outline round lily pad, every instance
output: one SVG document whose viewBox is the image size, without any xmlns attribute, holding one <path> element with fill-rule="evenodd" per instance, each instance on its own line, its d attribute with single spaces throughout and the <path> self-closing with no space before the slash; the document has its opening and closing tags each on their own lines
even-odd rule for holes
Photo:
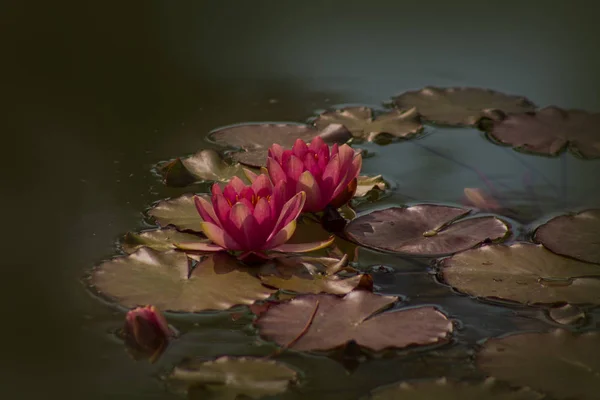
<svg viewBox="0 0 600 400">
<path fill-rule="evenodd" d="M 166 311 L 191 312 L 206 310 L 223 310 L 239 304 L 251 304 L 257 300 L 263 300 L 270 296 L 274 291 L 263 286 L 260 281 L 232 257 L 224 253 L 218 253 L 202 257 L 197 264 L 182 252 L 174 251 L 159 252 L 143 246 L 134 253 L 107 261 L 95 268 L 91 276 L 91 284 L 96 291 L 126 307 L 132 307 L 149 304 Z"/>
<path fill-rule="evenodd" d="M 423 119 L 440 124 L 459 126 L 473 126 L 483 117 L 497 114 L 498 110 L 506 114 L 521 113 L 534 110 L 536 106 L 524 97 L 504 94 L 493 90 L 479 88 L 459 87 L 442 88 L 438 87 L 426 87 L 416 91 L 409 91 L 393 98 L 394 104 L 400 108 L 416 107 L 417 111 L 421 114 Z"/>
<path fill-rule="evenodd" d="M 600 209 L 592 209 L 573 214 L 560 216 L 552 219 L 548 222 L 538 228 L 535 233 L 534 239 L 555 253 L 572 257 L 584 261 L 600 264 Z"/>
<path fill-rule="evenodd" d="M 123 250 L 127 253 L 132 253 L 143 247 L 149 247 L 158 251 L 164 251 L 171 250 L 176 248 L 175 243 L 188 242 L 193 242 L 201 240 L 204 236 L 193 234 L 180 232 L 172 228 L 166 228 L 164 229 L 154 229 L 138 233 L 128 232 L 123 238 L 120 245 Z"/>
<path fill-rule="evenodd" d="M 394 400 L 398 399 L 407 400 L 483 400 L 538 400 L 544 397 L 542 394 L 535 392 L 528 388 L 524 388 L 517 390 L 512 390 L 500 387 L 493 379 L 488 379 L 482 383 L 478 384 L 471 383 L 450 381 L 445 378 L 434 380 L 429 380 L 410 382 L 404 382 L 379 388 L 374 390 L 368 400 Z"/>
<path fill-rule="evenodd" d="M 152 217 L 162 227 L 173 226 L 181 230 L 187 230 L 195 232 L 202 232 L 201 225 L 202 220 L 195 206 L 193 194 L 186 194 L 179 197 L 160 201 L 148 211 L 148 215 Z"/>
<path fill-rule="evenodd" d="M 415 135 L 423 130 L 419 115 L 414 108 L 407 110 L 394 110 L 384 114 L 374 117 L 372 109 L 367 107 L 349 107 L 337 110 L 324 112 L 317 117 L 314 123 L 317 128 L 323 129 L 332 124 L 341 124 L 347 128 L 355 138 L 363 139 L 369 141 L 376 141 L 379 136 L 384 135 L 400 138 L 408 138 Z"/>
<path fill-rule="evenodd" d="M 528 333 L 512 335 L 486 341 L 483 347 L 477 356 L 477 362 L 480 368 L 490 375 L 515 385 L 525 385 L 559 399 L 596 400 L 600 391 L 600 336 L 597 332 L 577 335 L 561 329 L 548 333 Z"/>
<path fill-rule="evenodd" d="M 364 246 L 386 251 L 421 256 L 438 256 L 463 251 L 486 241 L 502 240 L 509 232 L 508 226 L 498 218 L 489 216 L 463 219 L 471 210 L 455 207 L 426 204 L 407 207 L 395 207 L 376 211 L 359 217 L 350 222 L 346 227 L 345 232 L 350 239 Z"/>
<path fill-rule="evenodd" d="M 188 387 L 201 387 L 217 395 L 219 399 L 237 399 L 241 396 L 257 399 L 267 396 L 273 396 L 285 392 L 289 386 L 297 381 L 297 372 L 286 365 L 275 361 L 256 358 L 242 357 L 237 358 L 224 356 L 212 361 L 190 360 L 175 367 L 168 377 L 170 383 L 182 383 Z"/>
<path fill-rule="evenodd" d="M 327 350 L 346 345 L 349 341 L 354 341 L 359 345 L 378 351 L 388 348 L 401 348 L 413 345 L 425 345 L 445 342 L 453 329 L 452 323 L 439 311 L 434 307 L 420 307 L 382 313 L 380 311 L 391 306 L 399 298 L 390 296 L 381 296 L 362 290 L 355 290 L 342 298 L 328 294 L 306 295 L 297 297 L 285 303 L 272 306 L 255 321 L 262 336 L 283 346 L 300 351 Z"/>
<path fill-rule="evenodd" d="M 499 142 L 528 152 L 552 156 L 559 154 L 567 147 L 573 154 L 585 158 L 600 158 L 600 113 L 591 113 L 580 110 L 566 110 L 555 107 L 547 107 L 536 112 L 502 117 L 492 123 L 488 130 L 491 137 Z"/>
<path fill-rule="evenodd" d="M 517 243 L 510 245 L 490 245 L 462 252 L 442 261 L 442 276 L 447 283 L 460 291 L 475 296 L 509 300 L 527 304 L 568 302 L 578 304 L 587 303 L 600 304 L 600 266 L 582 262 L 557 255 L 547 250 L 543 246 L 529 243 Z"/>
</svg>

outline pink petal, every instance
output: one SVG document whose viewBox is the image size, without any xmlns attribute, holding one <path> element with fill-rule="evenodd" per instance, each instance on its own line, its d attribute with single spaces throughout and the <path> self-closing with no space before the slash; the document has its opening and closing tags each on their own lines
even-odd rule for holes
<svg viewBox="0 0 600 400">
<path fill-rule="evenodd" d="M 305 170 L 310 172 L 313 176 L 314 177 L 320 177 L 322 174 L 323 170 L 319 167 L 319 163 L 316 158 L 314 153 L 307 153 L 304 158 L 303 161 Z"/>
<path fill-rule="evenodd" d="M 235 176 L 230 180 L 228 186 L 232 186 L 235 190 L 237 195 L 238 194 L 246 187 L 246 186 L 242 180 L 239 177 Z"/>
<path fill-rule="evenodd" d="M 286 173 L 287 177 L 293 179 L 291 180 L 297 181 L 304 170 L 304 163 L 299 158 L 292 154 L 288 163 L 284 166 L 284 170 Z"/>
<path fill-rule="evenodd" d="M 269 232 L 269 234 L 274 226 L 269 226 L 275 222 L 274 218 L 271 218 L 271 207 L 268 201 L 264 196 L 257 201 L 253 214 L 256 219 L 260 230 L 268 226 Z"/>
<path fill-rule="evenodd" d="M 206 252 L 221 251 L 226 249 L 218 245 L 212 243 L 200 242 L 184 242 L 180 243 L 174 243 L 175 247 L 181 250 L 194 251 Z"/>
<path fill-rule="evenodd" d="M 303 207 L 305 202 L 306 196 L 305 192 L 300 192 L 295 195 L 289 200 L 285 203 L 282 209 L 276 224 L 274 228 L 270 238 L 278 233 L 282 229 L 291 222 L 297 219 Z"/>
<path fill-rule="evenodd" d="M 323 171 L 327 165 L 330 159 L 329 150 L 329 149 L 326 145 L 323 149 L 322 147 L 317 153 L 316 152 L 318 165 L 320 170 Z"/>
<path fill-rule="evenodd" d="M 330 159 L 337 155 L 339 151 L 339 147 L 337 143 L 334 143 L 334 144 L 331 149 L 330 158 Z"/>
<path fill-rule="evenodd" d="M 273 188 L 273 186 L 268 176 L 261 174 L 254 180 L 252 184 L 252 188 L 254 192 L 258 198 L 262 198 L 271 195 Z"/>
<path fill-rule="evenodd" d="M 318 185 L 310 171 L 306 171 L 301 174 L 300 178 L 297 183 L 296 192 L 304 191 L 306 194 L 306 200 L 302 211 L 309 212 L 315 212 L 320 211 L 326 207 L 327 202 L 323 203 L 321 191 Z"/>
<path fill-rule="evenodd" d="M 332 199 L 336 198 L 343 190 L 345 190 L 349 183 L 359 175 L 362 164 L 362 156 L 358 153 L 351 162 L 350 167 L 348 167 L 346 174 L 335 189 L 333 194 Z"/>
<path fill-rule="evenodd" d="M 232 207 L 238 200 L 238 193 L 234 187 L 228 184 L 229 185 L 226 185 L 223 191 L 223 195 L 227 200 L 230 204 Z"/>
<path fill-rule="evenodd" d="M 215 195 L 212 200 L 214 211 L 219 222 L 217 225 L 221 227 L 221 228 L 225 228 L 226 224 L 229 220 L 229 216 L 231 208 L 231 205 L 224 195 Z"/>
<path fill-rule="evenodd" d="M 346 172 L 349 168 L 355 156 L 355 151 L 349 146 L 345 144 L 339 147 L 339 157 L 340 167 L 341 171 Z"/>
<path fill-rule="evenodd" d="M 277 219 L 281 212 L 284 205 L 287 199 L 286 196 L 286 181 L 278 181 L 273 189 L 271 197 L 269 203 L 271 207 L 271 214 L 273 219 Z"/>
<path fill-rule="evenodd" d="M 227 231 L 233 238 L 237 242 L 246 249 L 248 244 L 246 235 L 244 231 L 244 224 L 246 220 L 252 215 L 250 209 L 247 205 L 242 202 L 237 202 L 232 208 L 230 214 L 230 224 L 228 227 L 226 224 Z"/>
<path fill-rule="evenodd" d="M 284 151 L 283 147 L 278 144 L 274 144 L 269 148 L 268 152 L 268 156 L 276 160 L 274 161 L 281 162 L 282 160 L 282 155 Z"/>
<path fill-rule="evenodd" d="M 254 215 L 250 214 L 245 219 L 243 224 L 242 231 L 244 235 L 246 246 L 245 250 L 260 250 L 264 244 L 270 232 L 261 230 Z"/>
<path fill-rule="evenodd" d="M 327 149 L 327 153 L 329 150 L 327 145 L 320 136 L 315 136 L 317 137 L 314 137 L 310 144 L 309 149 L 313 152 L 319 154 L 323 149 Z"/>
<path fill-rule="evenodd" d="M 293 235 L 295 231 L 296 227 L 296 222 L 297 221 L 293 220 L 282 229 L 277 232 L 276 234 L 269 238 L 263 247 L 263 250 L 268 250 L 272 248 L 281 246 L 289 240 Z"/>
<path fill-rule="evenodd" d="M 307 243 L 286 243 L 270 249 L 273 251 L 281 252 L 298 253 L 304 252 L 315 251 L 326 247 L 330 245 L 334 242 L 335 237 L 333 235 L 328 239 L 323 241 Z"/>
<path fill-rule="evenodd" d="M 223 193 L 221 186 L 217 183 L 216 183 L 212 185 L 211 191 L 213 196 L 218 195 L 222 195 Z"/>
<path fill-rule="evenodd" d="M 199 214 L 204 221 L 210 222 L 216 225 L 221 226 L 221 224 L 216 214 L 212 204 L 202 197 L 198 196 L 194 196 L 194 202 L 197 210 Z"/>
<path fill-rule="evenodd" d="M 308 152 L 308 147 L 304 141 L 300 139 L 297 139 L 294 144 L 292 150 L 292 151 L 298 158 L 302 160 Z"/>
<path fill-rule="evenodd" d="M 243 170 L 244 174 L 249 181 L 249 182 L 253 183 L 257 177 L 258 175 L 252 171 L 246 168 L 243 168 Z"/>
<path fill-rule="evenodd" d="M 239 200 L 237 201 L 241 201 L 243 199 L 247 200 L 251 205 L 254 201 L 255 195 L 255 193 L 251 186 L 247 186 L 243 188 L 239 194 Z"/>
<path fill-rule="evenodd" d="M 201 228 L 204 233 L 212 242 L 221 247 L 228 250 L 242 250 L 242 247 L 226 232 L 218 226 L 208 222 L 201 222 Z"/>
<path fill-rule="evenodd" d="M 329 201 L 333 198 L 333 194 L 340 181 L 340 173 L 339 154 L 333 157 L 325 169 L 321 179 L 321 195 L 324 199 Z"/>
<path fill-rule="evenodd" d="M 276 160 L 272 158 L 267 158 L 267 168 L 270 179 L 276 184 L 283 181 L 284 183 L 286 180 L 286 175 L 280 164 Z"/>
</svg>

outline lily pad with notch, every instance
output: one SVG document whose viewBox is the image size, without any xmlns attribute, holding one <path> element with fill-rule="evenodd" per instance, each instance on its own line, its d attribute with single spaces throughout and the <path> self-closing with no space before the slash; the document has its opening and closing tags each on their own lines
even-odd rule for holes
<svg viewBox="0 0 600 400">
<path fill-rule="evenodd" d="M 535 233 L 534 237 L 535 241 L 542 244 L 552 252 L 584 261 L 600 264 L 600 209 L 592 209 L 573 214 L 559 216 L 552 219 L 538 228 Z"/>
<path fill-rule="evenodd" d="M 336 110 L 324 112 L 317 117 L 314 121 L 315 126 L 320 129 L 324 129 L 331 124 L 341 124 L 351 132 L 353 137 L 371 142 L 375 142 L 386 137 L 408 139 L 420 133 L 423 129 L 419 115 L 414 108 L 406 110 L 395 110 L 375 116 L 373 110 L 367 107 L 349 107 Z"/>
<path fill-rule="evenodd" d="M 514 385 L 525 385 L 558 399 L 597 400 L 600 386 L 600 336 L 597 332 L 574 334 L 562 329 L 547 333 L 530 333 L 516 334 L 487 340 L 477 355 L 477 363 L 482 370 L 498 379 L 504 380 Z"/>
<path fill-rule="evenodd" d="M 287 302 L 271 307 L 257 319 L 256 324 L 262 337 L 273 341 L 286 348 L 302 351 L 327 350 L 341 347 L 352 341 L 359 345 L 375 351 L 379 351 L 389 348 L 402 348 L 413 345 L 428 345 L 445 343 L 453 330 L 453 325 L 439 310 L 431 306 L 426 306 L 385 312 L 381 311 L 392 306 L 399 298 L 392 296 L 381 296 L 362 290 L 354 290 L 343 297 L 327 294 L 307 295 L 299 296 Z"/>
<path fill-rule="evenodd" d="M 567 302 L 574 304 L 600 304 L 600 265 L 586 263 L 557 255 L 536 244 L 522 242 L 509 245 L 491 245 L 469 250 L 455 255 L 441 262 L 441 273 L 444 281 L 459 291 L 473 296 L 512 301 L 528 304 L 550 304 Z"/>
<path fill-rule="evenodd" d="M 197 312 L 205 310 L 224 310 L 236 305 L 248 305 L 267 298 L 275 291 L 263 286 L 260 280 L 255 277 L 249 269 L 242 265 L 234 258 L 225 253 L 218 253 L 200 257 L 197 263 L 182 252 L 173 250 L 160 253 L 145 246 L 130 255 L 114 258 L 101 264 L 94 269 L 90 277 L 90 283 L 95 291 L 127 308 L 149 304 L 166 311 L 185 312 Z"/>
<path fill-rule="evenodd" d="M 174 368 L 167 378 L 170 384 L 182 385 L 189 391 L 194 392 L 202 388 L 206 395 L 212 394 L 223 400 L 234 400 L 242 397 L 256 399 L 281 394 L 287 391 L 289 387 L 297 382 L 298 378 L 297 372 L 283 363 L 259 358 L 224 356 L 211 361 L 195 360 L 186 360 Z"/>
<path fill-rule="evenodd" d="M 534 110 L 536 106 L 525 97 L 510 95 L 488 89 L 469 87 L 451 87 L 445 88 L 429 86 L 415 91 L 408 91 L 393 98 L 394 105 L 399 108 L 415 107 L 424 120 L 439 124 L 457 126 L 475 126 L 481 118 L 496 115 L 500 112 L 506 114 L 521 113 Z"/>
<path fill-rule="evenodd" d="M 187 233 L 181 232 L 172 228 L 166 228 L 164 229 L 157 229 L 149 230 L 137 233 L 129 232 L 124 236 L 120 244 L 121 247 L 125 252 L 130 254 L 142 247 L 148 247 L 158 251 L 166 251 L 176 249 L 175 243 L 186 242 L 193 242 L 205 239 L 204 235 Z"/>
<path fill-rule="evenodd" d="M 502 240 L 507 236 L 509 229 L 505 222 L 493 216 L 485 216 L 469 218 L 464 218 L 470 213 L 470 209 L 430 204 L 422 204 L 406 207 L 396 207 L 375 211 L 352 220 L 346 227 L 345 232 L 348 238 L 364 246 L 380 250 L 416 256 L 425 256 L 432 257 L 450 254 L 465 250 L 485 242 Z"/>
<path fill-rule="evenodd" d="M 600 113 L 591 113 L 580 110 L 567 110 L 552 106 L 534 112 L 507 116 L 501 115 L 493 117 L 491 122 L 485 129 L 492 140 L 519 150 L 540 155 L 555 156 L 568 148 L 572 154 L 582 158 L 600 158 Z"/>
<path fill-rule="evenodd" d="M 196 208 L 194 201 L 194 194 L 186 194 L 179 197 L 160 201 L 149 210 L 147 214 L 153 218 L 157 222 L 159 226 L 164 227 L 173 226 L 180 230 L 198 232 L 202 232 L 201 226 L 202 220 Z"/>
</svg>

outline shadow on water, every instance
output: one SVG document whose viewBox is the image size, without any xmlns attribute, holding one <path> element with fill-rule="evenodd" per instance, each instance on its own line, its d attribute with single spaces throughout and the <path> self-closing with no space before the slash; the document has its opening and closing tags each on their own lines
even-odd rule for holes
<svg viewBox="0 0 600 400">
<path fill-rule="evenodd" d="M 600 109 L 600 61 L 595 40 L 600 30 L 585 7 L 538 9 L 535 5 L 437 1 L 424 3 L 331 1 L 316 5 L 303 2 L 226 2 L 171 4 L 152 2 L 143 5 L 26 2 L 4 5 L 0 34 L 4 55 L 0 71 L 3 80 L 5 153 L 9 167 L 2 201 L 5 212 L 2 306 L 4 320 L 2 392 L 16 398 L 34 398 L 60 392 L 84 398 L 174 398 L 155 377 L 178 360 L 167 357 L 154 366 L 132 361 L 112 334 L 122 323 L 123 313 L 91 298 L 78 280 L 89 267 L 114 254 L 114 241 L 127 231 L 143 227 L 141 212 L 154 201 L 172 194 L 149 172 L 153 163 L 205 147 L 204 136 L 212 128 L 244 121 L 305 121 L 315 110 L 342 103 L 379 103 L 402 91 L 427 85 L 488 87 L 529 97 L 540 106 L 554 104 L 569 108 Z M 598 190 L 591 188 L 590 163 L 568 158 L 563 179 L 560 163 L 527 157 L 485 142 L 475 130 L 449 131 L 432 127 L 433 133 L 422 140 L 380 147 L 364 145 L 378 155 L 365 164 L 365 174 L 382 172 L 397 184 L 397 191 L 380 205 L 406 201 L 402 193 L 424 201 L 460 202 L 463 187 L 483 186 L 476 173 L 429 150 L 451 156 L 465 165 L 475 166 L 492 179 L 521 192 L 520 180 L 511 178 L 531 170 L 520 162 L 530 162 L 546 176 L 534 172 L 533 185 L 542 197 L 555 196 L 556 184 L 561 195 L 588 200 L 585 205 L 600 205 Z M 470 320 L 491 309 L 458 296 L 446 305 L 452 314 L 467 306 Z M 253 337 L 235 333 L 232 342 L 199 355 L 215 355 L 241 340 L 240 354 L 254 346 Z M 214 342 L 232 326 L 216 324 L 199 341 Z M 392 156 L 403 161 L 398 165 L 385 165 Z M 480 333 L 495 334 L 496 326 Z"/>
</svg>

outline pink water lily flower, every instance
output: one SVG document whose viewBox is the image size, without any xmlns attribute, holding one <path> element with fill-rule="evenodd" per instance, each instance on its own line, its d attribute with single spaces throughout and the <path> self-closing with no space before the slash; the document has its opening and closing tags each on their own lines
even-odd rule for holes
<svg viewBox="0 0 600 400">
<path fill-rule="evenodd" d="M 328 205 L 339 207 L 351 199 L 356 189 L 356 180 L 362 165 L 362 157 L 346 144 L 339 146 L 335 143 L 331 148 L 317 135 L 308 146 L 301 138 L 297 140 L 291 150 L 284 150 L 279 144 L 273 144 L 268 153 L 267 166 L 268 174 L 273 182 L 285 182 L 285 197 L 290 198 L 300 191 L 306 192 L 306 200 L 303 208 L 303 212 L 315 212 L 322 211 Z"/>
<path fill-rule="evenodd" d="M 306 197 L 305 192 L 298 192 L 286 200 L 284 182 L 278 182 L 275 186 L 266 175 L 258 175 L 248 187 L 239 177 L 234 177 L 222 190 L 218 183 L 213 185 L 211 201 L 199 196 L 194 197 L 196 207 L 203 220 L 200 228 L 212 243 L 181 243 L 176 246 L 183 250 L 214 251 L 226 250 L 243 252 L 242 258 L 249 254 L 263 255 L 268 250 L 283 252 L 299 252 L 315 250 L 329 245 L 333 239 L 317 243 L 299 244 L 286 244 L 296 230 L 296 221 L 304 205 Z"/>
</svg>

